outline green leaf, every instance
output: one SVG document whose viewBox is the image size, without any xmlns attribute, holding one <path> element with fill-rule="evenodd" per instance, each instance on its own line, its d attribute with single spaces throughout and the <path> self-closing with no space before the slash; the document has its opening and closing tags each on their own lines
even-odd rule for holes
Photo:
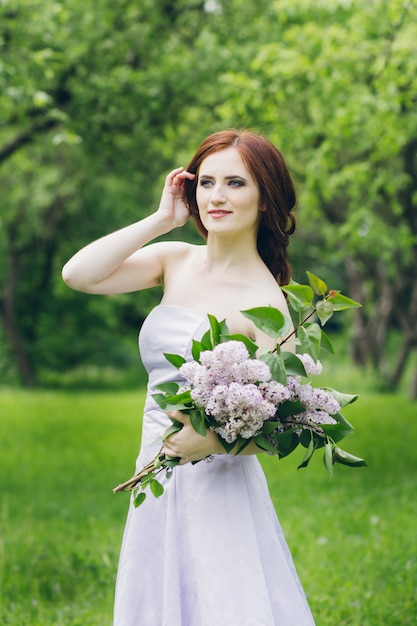
<svg viewBox="0 0 417 626">
<path fill-rule="evenodd" d="M 291 309 L 295 311 L 300 315 L 304 312 L 309 309 L 311 309 L 311 305 L 299 299 L 291 293 L 287 293 L 287 297 L 288 303 Z M 284 291 L 286 291 L 285 287 L 283 286 L 280 288 Z"/>
<path fill-rule="evenodd" d="M 183 428 L 183 424 L 182 423 L 171 418 L 172 424 L 165 432 L 162 440 L 164 441 L 174 434 L 178 432 Z"/>
<path fill-rule="evenodd" d="M 229 443 L 219 435 L 217 435 L 220 442 L 225 450 L 227 454 L 231 453 L 234 448 L 237 442 Z"/>
<path fill-rule="evenodd" d="M 288 296 L 289 303 L 294 310 L 300 312 L 312 307 L 314 297 L 314 293 L 312 289 L 307 285 L 301 285 L 297 283 L 293 282 L 288 285 L 280 287 Z"/>
<path fill-rule="evenodd" d="M 339 441 L 349 435 L 353 432 L 351 428 L 347 427 L 344 423 L 337 423 L 335 424 L 321 424 L 320 426 L 325 434 L 331 437 L 331 439 L 335 442 Z"/>
<path fill-rule="evenodd" d="M 335 354 L 335 352 L 332 344 L 329 338 L 325 332 L 321 328 L 321 341 L 320 348 L 332 354 Z"/>
<path fill-rule="evenodd" d="M 322 325 L 325 325 L 328 320 L 333 316 L 334 312 L 334 305 L 327 300 L 319 300 L 316 305 L 316 313 Z"/>
<path fill-rule="evenodd" d="M 329 476 L 329 479 L 332 479 L 333 475 L 333 453 L 332 446 L 330 442 L 326 442 L 324 448 L 324 452 L 323 461 Z"/>
<path fill-rule="evenodd" d="M 297 332 L 297 336 L 300 342 L 303 352 L 308 353 L 316 362 L 319 357 L 322 334 L 321 328 L 318 324 L 314 323 L 312 324 L 306 324 L 298 328 Z"/>
<path fill-rule="evenodd" d="M 268 420 L 264 422 L 262 429 L 262 433 L 266 435 L 270 434 L 271 433 L 276 430 L 282 425 L 280 421 L 278 421 Z"/>
<path fill-rule="evenodd" d="M 164 492 L 164 487 L 158 480 L 154 479 L 150 482 L 150 488 L 152 492 L 155 497 L 160 497 Z"/>
<path fill-rule="evenodd" d="M 279 407 L 277 413 L 280 418 L 284 421 L 288 417 L 299 414 L 305 411 L 305 407 L 300 400 L 291 401 L 286 399 Z"/>
<path fill-rule="evenodd" d="M 201 351 L 201 352 L 214 349 L 213 348 L 211 333 L 211 329 L 210 329 L 205 332 L 200 341 Z"/>
<path fill-rule="evenodd" d="M 335 311 L 339 311 L 344 310 L 361 307 L 363 305 L 341 294 L 336 292 L 335 296 L 328 296 L 328 302 L 332 303 Z"/>
<path fill-rule="evenodd" d="M 325 391 L 329 392 L 336 399 L 340 406 L 342 408 L 356 401 L 359 396 L 350 394 L 342 393 L 338 391 L 328 387 L 324 387 Z"/>
<path fill-rule="evenodd" d="M 354 428 L 349 422 L 341 413 L 338 413 L 331 416 L 339 423 L 342 424 L 353 433 L 354 432 Z"/>
<path fill-rule="evenodd" d="M 134 496 L 133 501 L 134 507 L 137 508 L 145 501 L 146 497 L 146 493 L 142 491 L 140 491 Z"/>
<path fill-rule="evenodd" d="M 290 332 L 292 328 L 292 322 L 287 318 L 276 308 L 269 306 L 267 307 L 258 307 L 246 310 L 241 312 L 244 316 L 252 321 L 259 330 L 276 339 Z"/>
<path fill-rule="evenodd" d="M 217 345 L 221 342 L 221 336 L 223 331 L 222 325 L 215 316 L 209 314 L 208 317 L 210 325 L 210 336 L 211 342 L 213 347 Z"/>
<path fill-rule="evenodd" d="M 276 435 L 274 438 L 277 443 L 278 454 L 280 458 L 287 456 L 295 450 L 299 443 L 298 437 L 292 429 L 287 431 Z"/>
<path fill-rule="evenodd" d="M 234 449 L 234 454 L 235 456 L 239 454 L 251 443 L 252 439 L 248 438 L 238 437 L 237 441 L 234 443 L 237 443 L 237 447 L 235 451 Z"/>
<path fill-rule="evenodd" d="M 154 471 L 149 471 L 147 474 L 141 477 L 140 482 L 141 486 L 143 489 L 154 479 L 155 473 Z"/>
<path fill-rule="evenodd" d="M 257 357 L 262 361 L 267 364 L 270 370 L 272 379 L 273 380 L 285 385 L 287 381 L 284 360 L 281 353 L 277 352 L 273 353 L 268 352 Z"/>
<path fill-rule="evenodd" d="M 307 375 L 304 365 L 300 359 L 295 354 L 288 352 L 282 352 L 284 362 L 287 375 L 295 376 L 299 376 L 306 377 Z"/>
<path fill-rule="evenodd" d="M 199 359 L 201 352 L 205 351 L 206 349 L 202 342 L 201 342 L 194 339 L 192 341 L 192 354 L 193 358 L 195 361 L 199 361 Z"/>
<path fill-rule="evenodd" d="M 175 467 L 180 463 L 181 459 L 180 457 L 172 457 L 174 458 L 166 459 L 163 462 L 163 467 L 167 469 L 171 469 Z"/>
<path fill-rule="evenodd" d="M 174 395 L 168 396 L 165 397 L 166 403 L 168 405 L 174 405 L 176 406 L 180 404 L 192 404 L 193 402 L 191 395 L 190 390 L 186 390 L 186 391 Z"/>
<path fill-rule="evenodd" d="M 308 466 L 308 464 L 312 457 L 315 451 L 314 438 L 311 436 L 306 452 L 303 459 L 301 463 L 298 467 L 297 469 L 304 468 Z"/>
<path fill-rule="evenodd" d="M 186 364 L 186 359 L 180 355 L 176 354 L 164 353 L 165 358 L 173 365 L 177 368 L 179 369 L 185 362 Z"/>
<path fill-rule="evenodd" d="M 254 436 L 254 441 L 257 446 L 263 450 L 272 452 L 277 453 L 277 449 L 267 437 L 266 438 L 264 434 L 262 434 L 255 437 Z"/>
<path fill-rule="evenodd" d="M 189 412 L 190 418 L 190 422 L 195 431 L 202 436 L 207 436 L 207 431 L 204 420 L 204 416 L 199 409 L 194 409 Z"/>
<path fill-rule="evenodd" d="M 326 283 L 321 279 L 315 275 L 308 271 L 306 273 L 308 277 L 308 279 L 310 286 L 316 294 L 322 296 L 326 294 L 328 288 Z"/>
<path fill-rule="evenodd" d="M 157 386 L 156 388 L 170 395 L 175 395 L 179 389 L 179 385 L 177 383 L 173 382 L 166 382 L 168 383 L 163 383 Z"/>
<path fill-rule="evenodd" d="M 167 405 L 166 395 L 164 394 L 152 394 L 152 396 L 156 403 L 157 403 L 164 411 Z"/>
<path fill-rule="evenodd" d="M 300 444 L 307 449 L 310 443 L 311 437 L 313 437 L 315 444 L 316 449 L 323 447 L 327 439 L 324 434 L 322 436 L 315 432 L 314 432 L 309 428 L 304 428 L 301 433 L 299 437 Z"/>
<path fill-rule="evenodd" d="M 335 445 L 334 450 L 334 458 L 335 462 L 346 465 L 357 467 L 367 467 L 367 464 L 365 460 L 361 458 L 348 453 Z"/>
</svg>

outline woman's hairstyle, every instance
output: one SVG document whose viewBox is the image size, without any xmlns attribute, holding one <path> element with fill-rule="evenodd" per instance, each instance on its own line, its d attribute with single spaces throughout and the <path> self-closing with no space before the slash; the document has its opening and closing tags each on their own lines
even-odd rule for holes
<svg viewBox="0 0 417 626">
<path fill-rule="evenodd" d="M 261 214 L 257 237 L 257 249 L 262 259 L 281 285 L 289 284 L 291 271 L 287 251 L 289 236 L 294 232 L 296 223 L 292 212 L 296 203 L 296 195 L 292 179 L 280 151 L 267 139 L 252 132 L 233 130 L 227 130 L 212 134 L 203 141 L 188 166 L 187 171 L 196 174 L 195 180 L 185 180 L 185 196 L 198 230 L 207 239 L 207 232 L 200 219 L 196 198 L 199 168 L 206 157 L 216 152 L 232 147 L 237 149 L 245 165 L 257 182 L 260 194 L 260 204 L 264 209 Z"/>
</svg>

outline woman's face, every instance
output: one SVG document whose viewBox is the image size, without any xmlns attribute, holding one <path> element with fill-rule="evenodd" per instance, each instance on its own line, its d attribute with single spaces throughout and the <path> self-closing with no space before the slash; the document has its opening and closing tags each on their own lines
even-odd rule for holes
<svg viewBox="0 0 417 626">
<path fill-rule="evenodd" d="M 257 231 L 261 209 L 260 204 L 260 195 L 257 183 L 245 165 L 237 149 L 233 147 L 211 154 L 202 161 L 198 174 L 196 197 L 200 218 L 208 233 L 225 234 L 236 234 L 247 229 Z"/>
</svg>

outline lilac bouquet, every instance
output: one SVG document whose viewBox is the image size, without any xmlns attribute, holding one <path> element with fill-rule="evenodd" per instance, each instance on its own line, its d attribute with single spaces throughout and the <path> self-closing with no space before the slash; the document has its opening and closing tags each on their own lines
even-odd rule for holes
<svg viewBox="0 0 417 626">
<path fill-rule="evenodd" d="M 325 350 L 335 354 L 330 341 L 322 327 L 336 311 L 358 307 L 359 304 L 335 290 L 328 291 L 327 286 L 319 277 L 307 272 L 309 285 L 302 285 L 294 282 L 282 288 L 287 295 L 289 306 L 300 317 L 294 323 L 273 307 L 259 307 L 241 312 L 262 331 L 275 339 L 275 349 L 260 353 L 257 345 L 245 336 L 230 334 L 225 321 L 219 322 L 213 315 L 208 315 L 210 327 L 200 341 L 194 340 L 192 349 L 193 361 L 187 362 L 181 355 L 165 354 L 166 359 L 177 368 L 183 381 L 182 385 L 173 382 L 160 385 L 158 394 L 153 397 L 166 412 L 177 411 L 186 412 L 194 429 L 204 437 L 209 429 L 215 432 L 227 453 L 240 454 L 252 440 L 261 449 L 280 458 L 287 456 L 300 444 L 307 450 L 298 468 L 306 467 L 317 449 L 324 448 L 324 464 L 331 478 L 334 462 L 356 467 L 367 465 L 364 460 L 344 451 L 337 444 L 355 429 L 341 414 L 341 409 L 357 399 L 356 395 L 343 394 L 332 389 L 312 386 L 310 378 L 322 374 L 319 352 Z M 156 477 L 162 471 L 169 477 L 180 460 L 165 457 L 161 450 L 152 461 L 128 481 L 116 487 L 114 491 L 134 490 L 134 503 L 138 507 L 146 497 L 145 490 L 148 486 L 155 496 L 163 495 L 163 487 Z M 300 353 L 296 354 L 284 350 L 285 344 L 294 336 Z M 182 424 L 171 417 L 172 425 L 165 434 L 165 439 L 182 428 Z M 310 322 L 314 315 L 319 322 Z"/>
</svg>

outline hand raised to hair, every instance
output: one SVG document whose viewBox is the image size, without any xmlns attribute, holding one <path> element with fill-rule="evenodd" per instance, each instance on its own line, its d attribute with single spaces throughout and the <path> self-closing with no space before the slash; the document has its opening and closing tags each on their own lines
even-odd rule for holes
<svg viewBox="0 0 417 626">
<path fill-rule="evenodd" d="M 185 179 L 193 180 L 196 176 L 188 172 L 182 167 L 173 170 L 167 175 L 164 186 L 158 211 L 161 217 L 169 223 L 171 228 L 182 226 L 187 222 L 190 216 L 190 210 L 185 201 L 184 188 Z"/>
</svg>

